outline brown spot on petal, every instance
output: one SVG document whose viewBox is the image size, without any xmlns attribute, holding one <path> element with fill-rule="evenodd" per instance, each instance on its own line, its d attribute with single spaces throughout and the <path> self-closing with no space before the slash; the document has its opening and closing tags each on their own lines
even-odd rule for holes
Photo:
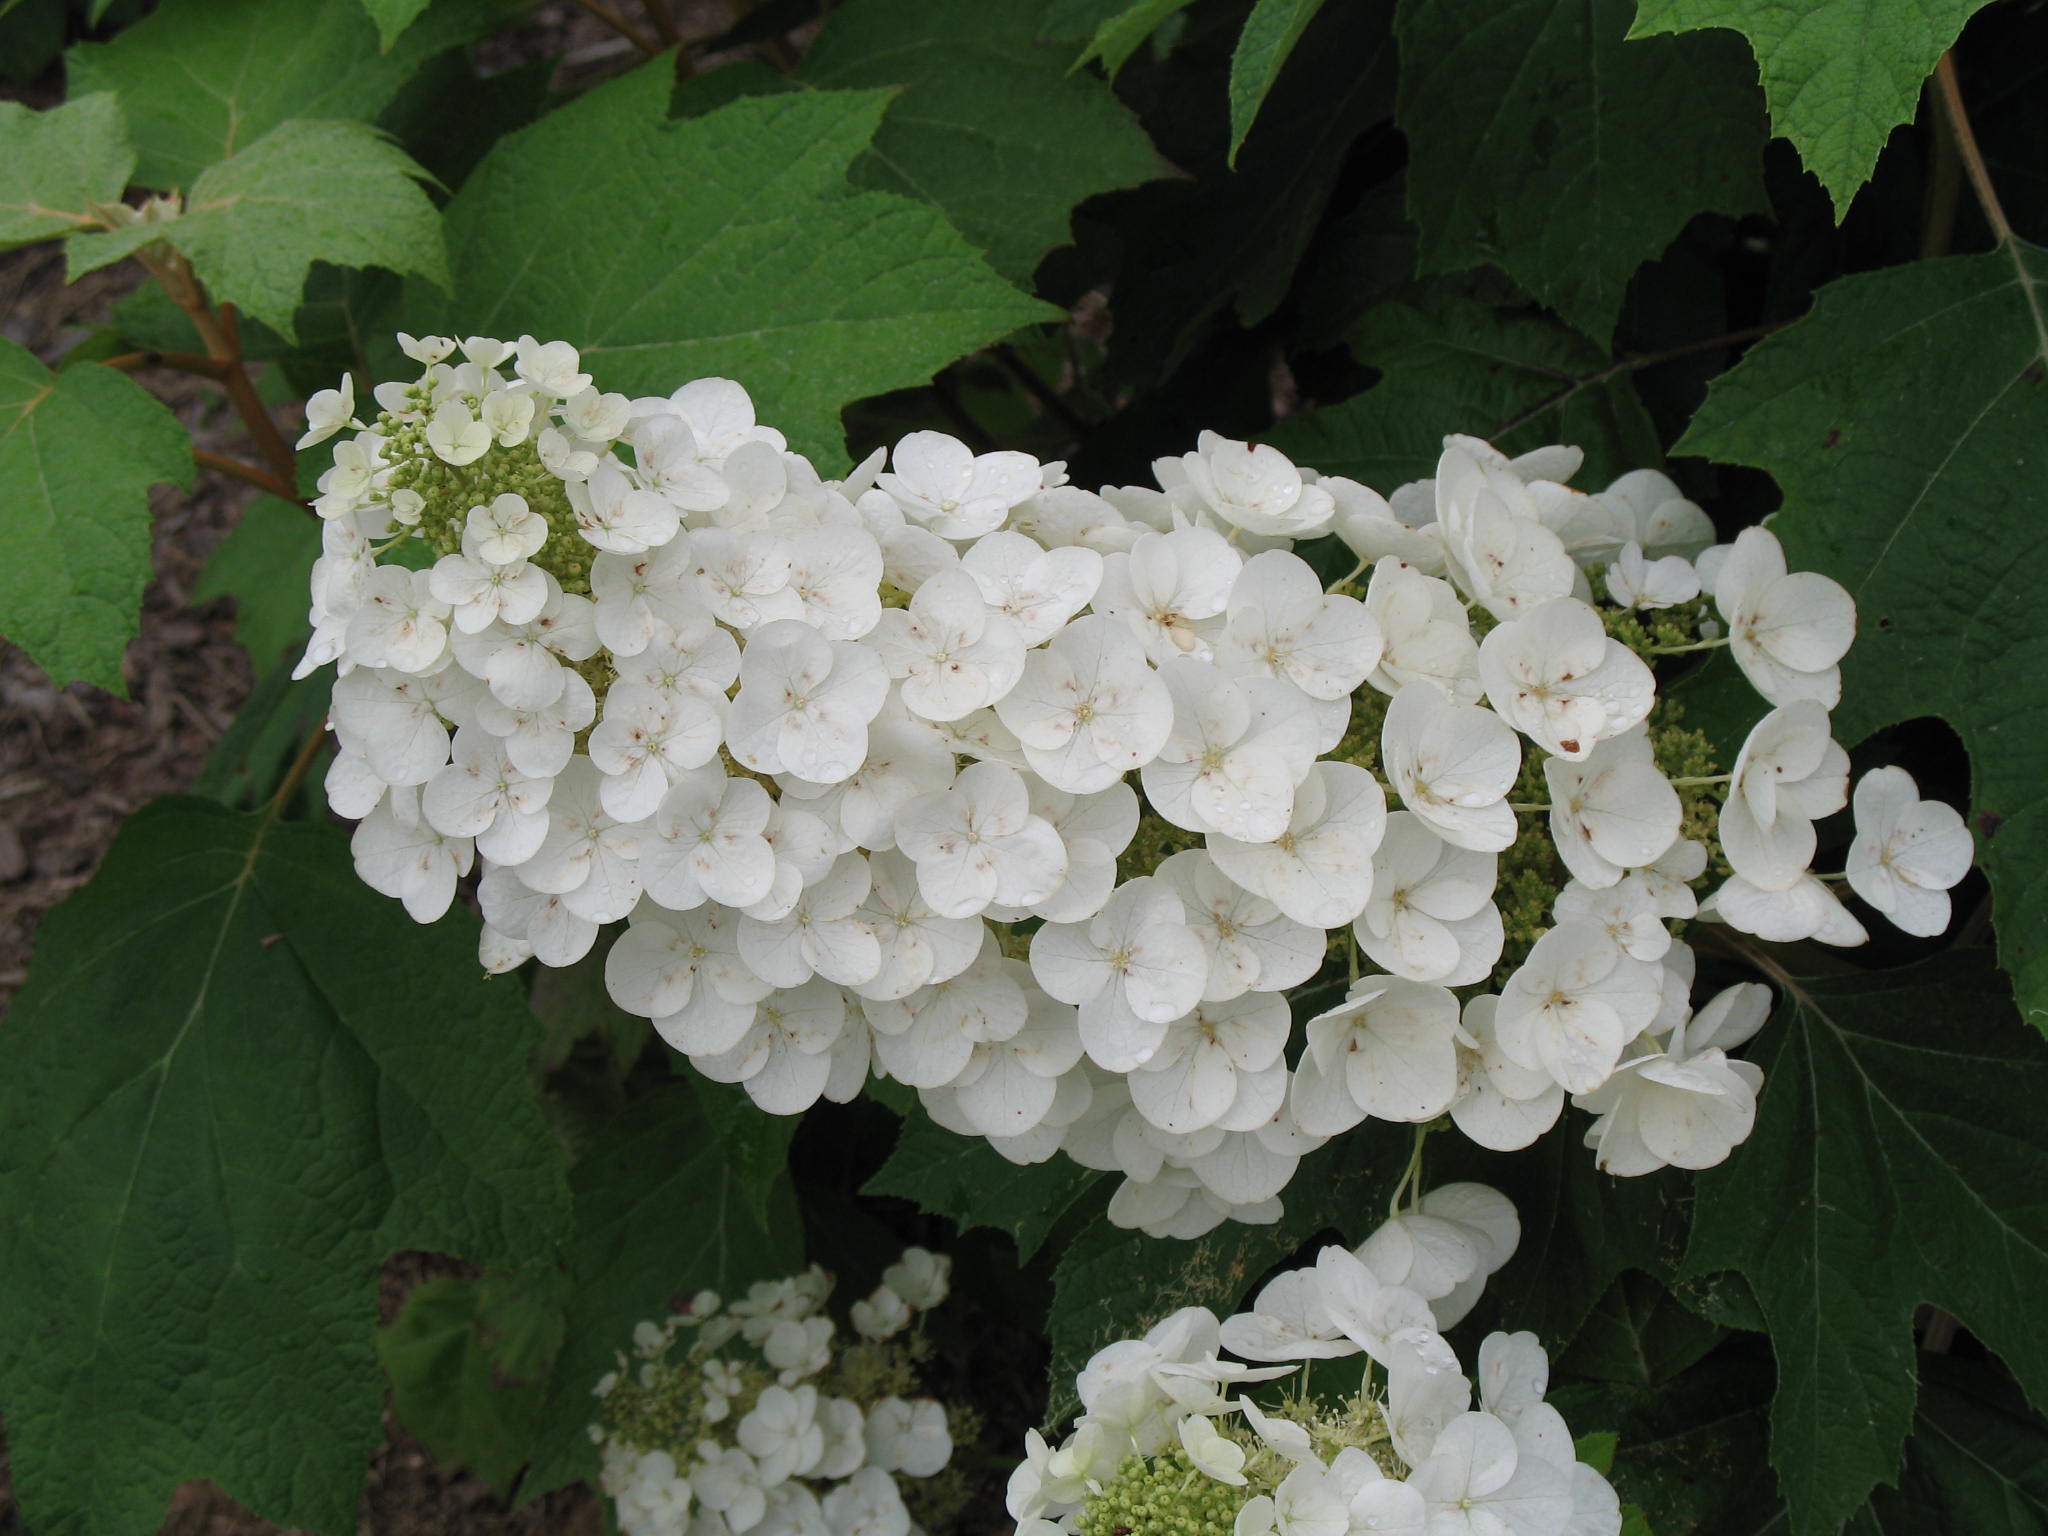
<svg viewBox="0 0 2048 1536">
<path fill-rule="evenodd" d="M 1562 752 L 1566 754 L 1577 753 L 1580 749 L 1580 743 L 1575 739 L 1561 740 L 1559 744 Z"/>
</svg>

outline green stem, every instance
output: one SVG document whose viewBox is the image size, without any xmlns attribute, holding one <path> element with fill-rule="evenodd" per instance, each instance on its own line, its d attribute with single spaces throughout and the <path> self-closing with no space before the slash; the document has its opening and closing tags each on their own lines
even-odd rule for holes
<svg viewBox="0 0 2048 1536">
<path fill-rule="evenodd" d="M 1700 652 L 1725 647 L 1731 642 L 1727 637 L 1719 637 L 1684 644 L 1646 647 L 1646 653 L 1653 655 L 1673 655 Z"/>
</svg>

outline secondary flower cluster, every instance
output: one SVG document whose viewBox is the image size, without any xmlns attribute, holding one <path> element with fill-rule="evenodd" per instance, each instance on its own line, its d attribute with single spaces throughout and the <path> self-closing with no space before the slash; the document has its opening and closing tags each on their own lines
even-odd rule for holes
<svg viewBox="0 0 2048 1536">
<path fill-rule="evenodd" d="M 1095 1355 L 1076 1378 L 1083 1413 L 1057 1448 L 1032 1431 L 1007 1493 L 1019 1536 L 1174 1530 L 1202 1536 L 1616 1536 L 1622 1526 L 1618 1498 L 1601 1473 L 1575 1458 L 1573 1437 L 1556 1408 L 1544 1402 L 1549 1361 L 1533 1333 L 1491 1334 L 1478 1349 L 1476 1380 L 1468 1380 L 1441 1332 L 1470 1310 L 1487 1275 L 1507 1260 L 1519 1238 L 1519 1221 L 1506 1198 L 1482 1185 L 1439 1187 L 1353 1250 L 1327 1246 L 1312 1267 L 1283 1273 L 1262 1288 L 1249 1311 L 1221 1321 L 1202 1307 L 1176 1311 L 1138 1340 L 1117 1341 Z M 1245 1390 L 1291 1373 L 1288 1363 L 1362 1355 L 1369 1361 L 1361 1390 L 1339 1401 L 1256 1402 Z"/>
<path fill-rule="evenodd" d="M 840 1341 L 822 1308 L 832 1284 L 822 1269 L 755 1286 L 727 1307 L 708 1291 L 663 1323 L 641 1322 L 634 1331 L 633 1352 L 597 1385 L 601 1416 L 589 1432 L 602 1451 L 602 1490 L 615 1501 L 619 1530 L 627 1536 L 768 1536 L 799 1531 L 845 1536 L 907 1536 L 916 1527 L 897 1477 L 913 1478 L 911 1497 L 925 1526 L 936 1523 L 963 1491 L 938 1478 L 951 1459 L 959 1419 L 933 1398 L 914 1395 L 923 1338 L 907 1332 L 916 1314 L 941 1304 L 947 1294 L 950 1260 L 912 1247 L 867 1301 L 854 1303 L 855 1342 Z"/>
<path fill-rule="evenodd" d="M 1489 1148 L 1523 1147 L 1557 1120 L 1567 1095 L 1598 1115 L 1590 1138 L 1612 1171 L 1714 1164 L 1750 1129 L 1758 1073 L 1724 1054 L 1762 1022 L 1762 991 L 1737 988 L 1691 1014 L 1692 957 L 1672 927 L 1703 915 L 1767 938 L 1860 942 L 1864 932 L 1811 866 L 1816 822 L 1847 798 L 1847 759 L 1827 731 L 1855 615 L 1839 585 L 1787 565 L 1766 528 L 1715 547 L 1710 522 L 1659 473 L 1638 470 L 1596 494 L 1569 488 L 1580 454 L 1556 447 L 1511 460 L 1477 439 L 1448 438 L 1436 476 L 1386 496 L 1215 433 L 1154 466 L 1157 485 L 1081 490 L 1056 465 L 915 432 L 841 481 L 822 480 L 726 379 L 637 400 L 600 392 L 566 343 L 403 338 L 422 376 L 379 386 L 369 425 L 346 387 L 311 401 L 309 440 L 350 428 L 319 488 L 326 531 L 303 670 L 334 661 L 332 806 L 353 818 L 361 878 L 431 921 L 478 863 L 485 967 L 574 964 L 620 919 L 604 965 L 611 994 L 705 1072 L 780 1114 L 856 1094 L 871 1071 L 917 1087 L 932 1118 L 1023 1163 L 1065 1154 L 1126 1176 L 1111 1215 L 1159 1235 L 1194 1236 L 1222 1219 L 1270 1220 L 1301 1156 L 1365 1119 L 1455 1122 Z M 1859 787 L 1850 885 L 1911 932 L 1938 931 L 1971 849 L 1958 817 L 1888 769 Z M 1771 706 L 1728 772 L 1657 694 L 1660 658 L 1723 647 Z M 1294 1036 L 1288 996 L 1331 972 L 1351 990 Z M 1331 590 L 1293 545 L 1334 534 L 1357 563 Z"/>
</svg>

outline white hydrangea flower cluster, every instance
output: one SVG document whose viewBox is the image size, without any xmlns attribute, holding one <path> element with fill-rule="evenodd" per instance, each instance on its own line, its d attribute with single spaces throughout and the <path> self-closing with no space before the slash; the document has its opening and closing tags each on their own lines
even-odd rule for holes
<svg viewBox="0 0 2048 1536">
<path fill-rule="evenodd" d="M 1757 1073 L 1725 1055 L 1759 1020 L 1754 990 L 1690 1013 L 1691 956 L 1671 925 L 1706 916 L 1766 938 L 1860 942 L 1864 932 L 1811 865 L 1816 822 L 1847 799 L 1847 758 L 1827 731 L 1854 608 L 1835 582 L 1788 569 L 1766 528 L 1716 547 L 1707 517 L 1653 470 L 1578 492 L 1573 448 L 1508 458 L 1474 438 L 1448 438 L 1436 476 L 1386 496 L 1209 432 L 1144 486 L 1081 490 L 1055 465 L 918 431 L 840 481 L 825 480 L 722 378 L 637 400 L 600 392 L 565 342 L 402 338 L 422 376 L 378 387 L 375 423 L 357 422 L 348 389 L 315 399 L 309 438 L 349 429 L 319 487 L 326 531 L 303 670 L 336 662 L 330 804 L 353 818 L 360 876 L 431 921 L 478 863 L 485 968 L 572 964 L 623 919 L 605 964 L 610 993 L 703 1071 L 779 1114 L 854 1096 L 872 1071 L 916 1088 L 934 1120 L 1026 1164 L 1061 1153 L 1125 1176 L 1111 1215 L 1156 1235 L 1195 1236 L 1223 1220 L 1269 1221 L 1301 1156 L 1366 1119 L 1454 1122 L 1489 1148 L 1526 1146 L 1574 1099 L 1600 1116 L 1590 1138 L 1613 1171 L 1713 1164 L 1750 1129 Z M 1859 788 L 1849 883 L 1910 932 L 1936 932 L 1971 851 L 1959 818 L 1888 769 Z M 1724 647 L 1772 708 L 1727 773 L 1657 698 L 1660 658 Z M 1333 969 L 1350 993 L 1294 1035 L 1288 995 Z M 1292 545 L 1334 532 L 1358 562 L 1330 591 Z"/>
<path fill-rule="evenodd" d="M 1090 1359 L 1075 1383 L 1084 1412 L 1057 1447 L 1033 1431 L 1007 1489 L 1018 1536 L 1109 1536 L 1118 1531 L 1174 1530 L 1204 1536 L 1611 1536 L 1621 1529 L 1620 1501 L 1602 1474 L 1576 1459 L 1573 1436 L 1555 1407 L 1545 1403 L 1548 1357 L 1533 1333 L 1492 1334 L 1480 1344 L 1475 1377 L 1468 1381 L 1442 1331 L 1470 1311 L 1487 1276 L 1509 1258 L 1520 1236 L 1516 1212 L 1503 1195 L 1483 1185 L 1439 1187 L 1391 1219 L 1356 1249 L 1327 1246 L 1312 1266 L 1279 1274 L 1258 1293 L 1249 1311 L 1220 1321 L 1203 1307 L 1178 1310 L 1139 1339 L 1116 1341 Z M 1360 1391 L 1334 1403 L 1300 1396 L 1262 1407 L 1245 1390 L 1293 1372 L 1287 1363 L 1362 1355 L 1368 1362 Z"/>
<path fill-rule="evenodd" d="M 633 1352 L 599 1382 L 600 1418 L 589 1431 L 602 1456 L 601 1490 L 614 1500 L 619 1530 L 626 1536 L 905 1536 L 921 1528 L 897 1478 L 911 1478 L 911 1503 L 925 1505 L 926 1522 L 958 1502 L 966 1488 L 933 1481 L 947 1468 L 964 1415 L 915 1392 L 917 1365 L 928 1348 L 912 1322 L 947 1297 L 950 1259 L 911 1247 L 868 1301 L 854 1304 L 858 1342 L 841 1341 L 823 1308 L 832 1283 L 823 1270 L 756 1285 L 727 1307 L 708 1291 L 662 1323 L 642 1321 L 633 1332 Z"/>
</svg>

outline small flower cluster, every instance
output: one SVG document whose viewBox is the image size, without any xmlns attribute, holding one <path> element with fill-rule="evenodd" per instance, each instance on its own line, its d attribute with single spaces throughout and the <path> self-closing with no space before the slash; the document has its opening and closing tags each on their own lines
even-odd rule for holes
<svg viewBox="0 0 2048 1536">
<path fill-rule="evenodd" d="M 1059 1154 L 1125 1175 L 1111 1216 L 1158 1235 L 1194 1236 L 1223 1220 L 1269 1221 L 1301 1156 L 1366 1119 L 1454 1122 L 1486 1147 L 1520 1148 L 1554 1124 L 1568 1095 L 1598 1116 L 1590 1137 L 1613 1172 L 1712 1165 L 1750 1130 L 1758 1074 L 1725 1053 L 1761 1023 L 1764 994 L 1739 988 L 1691 1014 L 1692 956 L 1673 929 L 1701 916 L 1768 938 L 1860 942 L 1864 932 L 1812 865 L 1816 822 L 1847 800 L 1847 758 L 1827 730 L 1854 607 L 1827 577 L 1791 571 L 1767 528 L 1716 547 L 1707 517 L 1659 473 L 1637 470 L 1595 494 L 1570 488 L 1576 449 L 1507 457 L 1474 438 L 1448 438 L 1436 475 L 1387 495 L 1209 432 L 1144 485 L 1081 490 L 1056 465 L 915 432 L 841 481 L 824 480 L 721 378 L 640 400 L 600 392 L 566 343 L 402 338 L 422 376 L 377 387 L 375 421 L 358 423 L 349 387 L 313 399 L 308 440 L 349 429 L 319 487 L 325 530 L 304 669 L 334 661 L 332 806 L 353 818 L 360 876 L 430 921 L 478 862 L 485 967 L 576 963 L 607 923 L 627 922 L 605 959 L 609 991 L 707 1074 L 780 1114 L 855 1095 L 872 1071 L 917 1088 L 933 1119 L 1025 1163 Z M 1859 786 L 1849 884 L 1910 932 L 1937 932 L 1971 853 L 1959 816 L 1886 769 Z M 1772 707 L 1727 772 L 1658 694 L 1656 665 L 1722 647 Z M 1289 995 L 1332 971 L 1351 992 L 1294 1035 Z M 1358 559 L 1330 591 L 1293 545 L 1332 535 Z"/>
<path fill-rule="evenodd" d="M 949 1462 L 964 1416 L 916 1393 L 917 1365 L 926 1349 L 921 1335 L 907 1332 L 916 1314 L 941 1304 L 947 1293 L 951 1260 L 911 1247 L 871 1298 L 853 1305 L 857 1342 L 842 1342 L 822 1309 L 831 1285 L 823 1270 L 757 1285 L 727 1307 L 707 1291 L 664 1323 L 642 1322 L 634 1329 L 633 1352 L 595 1387 L 602 1407 L 589 1433 L 602 1450 L 602 1490 L 614 1500 L 623 1536 L 779 1536 L 794 1532 L 852 1536 L 903 1536 L 944 1516 L 962 1492 L 939 1477 Z M 898 1476 L 914 1480 L 908 1502 Z"/>
<path fill-rule="evenodd" d="M 1033 1431 L 1007 1492 L 1019 1536 L 1094 1536 L 1161 1531 L 1216 1536 L 1617 1536 L 1622 1521 L 1616 1493 L 1596 1469 L 1576 1460 L 1573 1437 L 1556 1408 L 1546 1403 L 1548 1359 L 1533 1333 L 1491 1334 L 1478 1348 L 1476 1380 L 1468 1380 L 1441 1332 L 1470 1311 L 1487 1276 L 1507 1260 L 1519 1239 L 1519 1220 L 1506 1198 L 1483 1185 L 1441 1186 L 1387 1222 L 1358 1248 L 1326 1247 L 1310 1267 L 1282 1273 L 1260 1290 L 1249 1311 L 1221 1321 L 1202 1307 L 1176 1311 L 1138 1340 L 1120 1340 L 1096 1354 L 1076 1378 L 1083 1414 L 1057 1447 Z M 1291 1373 L 1284 1363 L 1362 1355 L 1369 1361 L 1360 1391 L 1334 1403 L 1306 1397 L 1261 1407 L 1244 1390 Z"/>
</svg>

